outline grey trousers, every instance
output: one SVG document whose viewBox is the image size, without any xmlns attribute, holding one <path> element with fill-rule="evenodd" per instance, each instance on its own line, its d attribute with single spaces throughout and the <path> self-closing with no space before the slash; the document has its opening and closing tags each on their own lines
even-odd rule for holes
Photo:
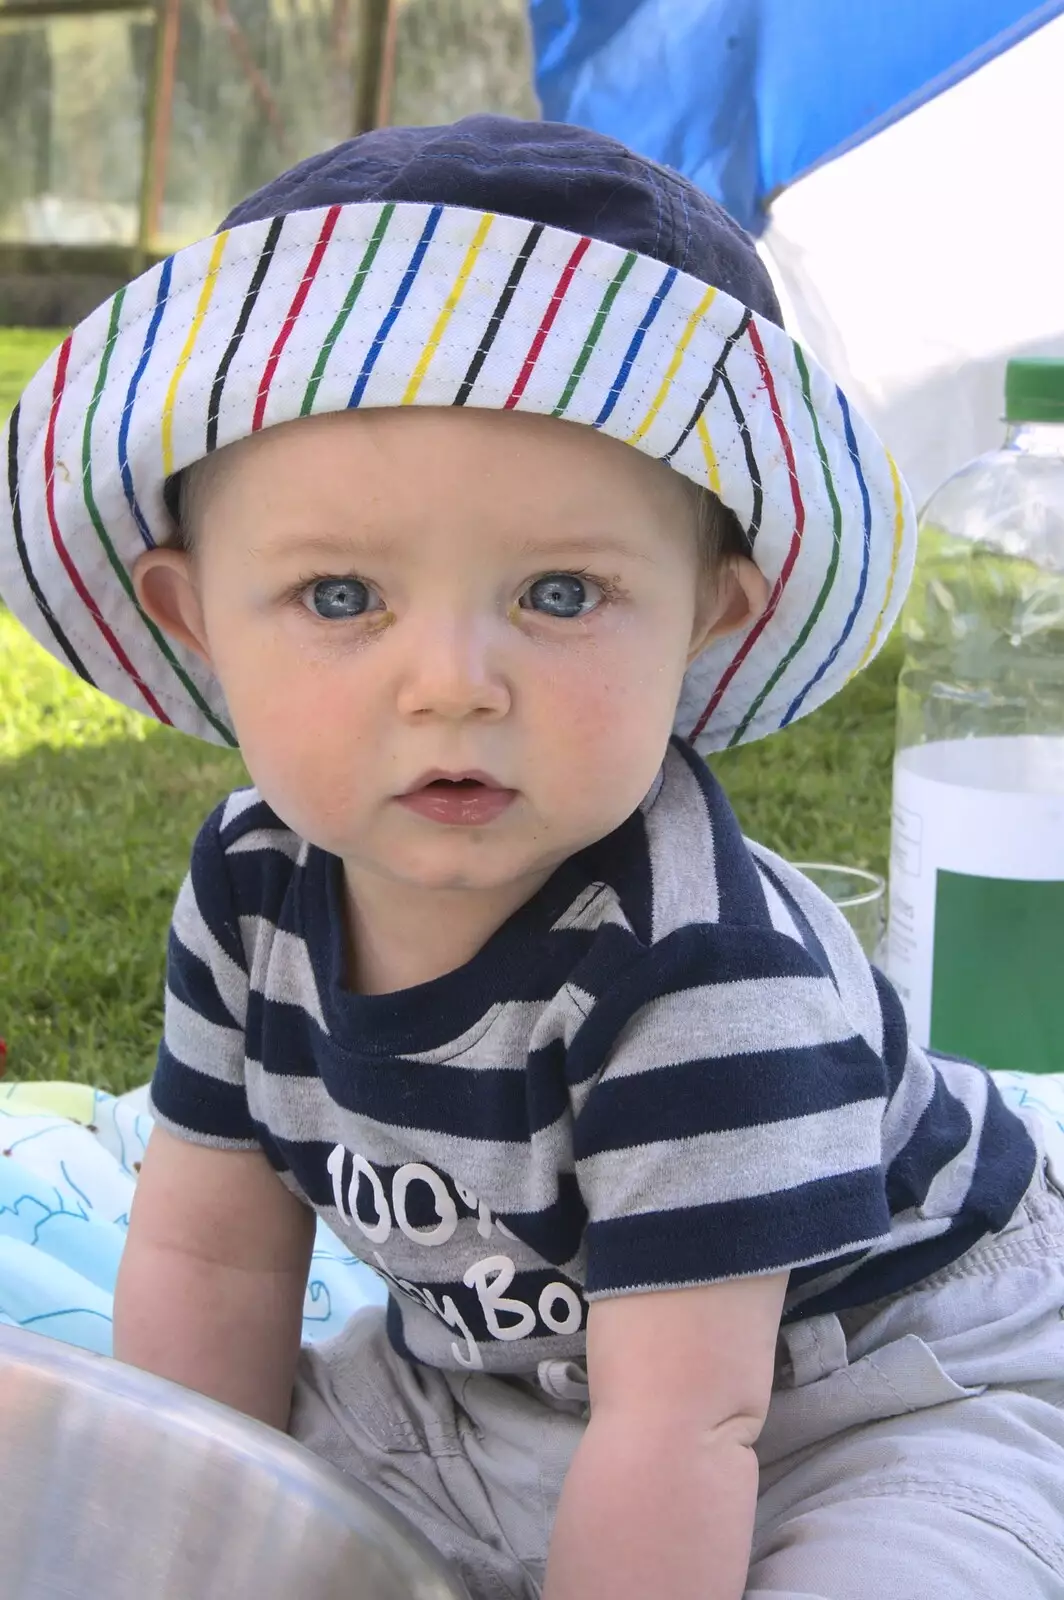
<svg viewBox="0 0 1064 1600">
<path fill-rule="evenodd" d="M 1043 1168 L 1010 1225 L 916 1288 L 856 1312 L 816 1317 L 781 1332 L 772 1402 L 759 1446 L 761 1478 L 747 1600 L 1064 1600 L 1064 1198 Z M 587 1423 L 578 1367 L 551 1384 L 475 1373 L 445 1373 L 401 1360 L 387 1342 L 380 1308 L 360 1312 L 337 1339 L 303 1350 L 289 1431 L 306 1446 L 375 1489 L 420 1528 L 462 1576 L 474 1600 L 536 1600 L 541 1594 L 554 1513 L 570 1461 Z"/>
</svg>

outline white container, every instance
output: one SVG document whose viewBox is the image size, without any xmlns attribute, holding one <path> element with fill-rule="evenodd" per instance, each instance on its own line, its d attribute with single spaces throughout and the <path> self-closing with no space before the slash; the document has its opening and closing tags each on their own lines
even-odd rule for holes
<svg viewBox="0 0 1064 1600">
<path fill-rule="evenodd" d="M 997 1068 L 1036 1071 L 1064 1070 L 1064 361 L 1009 362 L 1006 384 L 1007 434 L 1004 447 L 966 466 L 936 491 L 922 513 L 917 573 L 903 616 L 905 659 L 899 683 L 886 967 L 901 996 L 917 1042 Z"/>
</svg>

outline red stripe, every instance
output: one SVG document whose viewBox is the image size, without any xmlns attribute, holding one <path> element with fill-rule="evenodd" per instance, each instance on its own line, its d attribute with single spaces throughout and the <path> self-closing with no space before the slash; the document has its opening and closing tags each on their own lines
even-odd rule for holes
<svg viewBox="0 0 1064 1600">
<path fill-rule="evenodd" d="M 252 425 L 252 432 L 258 431 L 261 427 L 272 381 L 281 354 L 293 327 L 298 318 L 310 288 L 314 280 L 342 208 L 338 205 L 331 206 L 324 220 L 318 240 L 267 362 L 258 391 Z"/>
<path fill-rule="evenodd" d="M 518 402 L 537 361 L 541 349 L 567 291 L 577 266 L 591 242 L 590 237 L 582 237 L 573 251 L 556 286 L 543 318 L 524 361 L 521 371 L 509 396 L 504 404 L 504 409 L 512 409 Z"/>
<path fill-rule="evenodd" d="M 104 618 L 72 561 L 59 532 L 54 503 L 54 442 L 56 422 L 67 373 L 72 336 L 68 336 L 60 349 L 45 445 L 46 502 L 47 514 L 54 544 L 72 584 L 121 665 L 136 685 L 156 718 L 167 726 L 173 724 L 129 659 Z"/>
<path fill-rule="evenodd" d="M 766 608 L 745 638 L 742 645 L 725 671 L 689 737 L 692 741 L 700 735 L 731 681 L 761 634 L 774 615 L 797 559 L 803 536 L 805 515 L 791 442 L 782 418 L 772 377 L 755 324 L 751 318 L 747 331 L 758 362 L 788 466 L 795 517 L 795 528 L 785 562 L 772 590 Z"/>
</svg>

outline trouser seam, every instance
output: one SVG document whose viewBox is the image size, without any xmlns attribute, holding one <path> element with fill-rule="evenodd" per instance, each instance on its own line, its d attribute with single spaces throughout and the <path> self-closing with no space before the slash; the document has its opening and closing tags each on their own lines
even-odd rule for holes
<svg viewBox="0 0 1064 1600">
<path fill-rule="evenodd" d="M 1058 1576 L 1064 1576 L 1064 1544 L 1047 1532 L 1043 1525 L 1034 1523 L 1014 1501 L 1007 1501 L 997 1495 L 962 1485 L 946 1485 L 937 1480 L 918 1475 L 894 1474 L 875 1484 L 862 1485 L 858 1491 L 830 1497 L 831 1503 L 861 1499 L 889 1498 L 893 1493 L 913 1498 L 922 1497 L 987 1522 L 1014 1537 Z"/>
<path fill-rule="evenodd" d="M 844 1309 L 839 1316 L 845 1328 L 858 1312 L 862 1325 L 899 1300 L 935 1292 L 941 1288 L 965 1279 L 997 1274 L 1005 1257 L 1010 1264 L 1023 1265 L 1035 1264 L 1045 1260 L 1048 1246 L 1064 1246 L 1064 1239 L 1059 1231 L 1041 1223 L 1032 1223 L 1029 1236 L 1023 1240 L 1002 1239 L 984 1247 L 977 1260 L 971 1260 L 971 1250 L 949 1266 L 915 1283 L 900 1293 L 885 1296 L 875 1301 L 864 1302 L 858 1307 Z"/>
</svg>

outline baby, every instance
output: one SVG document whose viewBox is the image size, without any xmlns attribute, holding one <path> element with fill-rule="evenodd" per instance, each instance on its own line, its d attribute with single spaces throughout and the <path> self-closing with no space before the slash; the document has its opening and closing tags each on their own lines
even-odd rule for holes
<svg viewBox="0 0 1064 1600">
<path fill-rule="evenodd" d="M 755 1600 L 1061 1600 L 1064 1590 L 1064 1206 L 1036 1137 L 977 1066 L 929 1056 L 910 1042 L 900 1002 L 835 910 L 793 867 L 744 838 L 703 754 L 778 730 L 840 689 L 887 637 L 911 570 L 915 521 L 893 463 L 826 374 L 783 333 L 772 287 L 749 238 L 681 177 L 581 129 L 477 116 L 450 127 L 378 130 L 300 164 L 239 206 L 217 234 L 152 269 L 78 327 L 28 390 L 9 427 L 9 504 L 0 508 L 0 591 L 38 638 L 90 682 L 189 734 L 239 745 L 255 787 L 233 792 L 203 824 L 173 916 L 154 1116 L 116 1296 L 115 1354 L 272 1423 L 388 1498 L 449 1560 L 475 1600 Z M 302 1300 L 319 1215 L 391 1288 L 331 1342 L 300 1351 Z"/>
</svg>

